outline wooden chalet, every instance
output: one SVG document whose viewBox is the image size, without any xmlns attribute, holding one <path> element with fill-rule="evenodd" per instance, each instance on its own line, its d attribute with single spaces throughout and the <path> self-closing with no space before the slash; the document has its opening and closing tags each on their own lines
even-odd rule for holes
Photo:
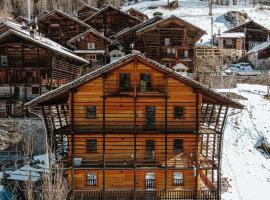
<svg viewBox="0 0 270 200">
<path fill-rule="evenodd" d="M 73 52 L 77 55 L 89 61 L 92 69 L 95 69 L 104 65 L 108 62 L 109 53 L 108 46 L 113 43 L 110 39 L 104 36 L 99 32 L 92 28 L 88 29 L 88 30 L 69 40 L 68 43 L 74 50 Z"/>
<path fill-rule="evenodd" d="M 254 47 L 249 51 L 247 53 L 247 58 L 250 63 L 256 68 L 254 69 L 265 70 L 270 70 L 270 41 L 263 43 Z"/>
<path fill-rule="evenodd" d="M 118 39 L 123 42 L 125 47 L 128 47 L 129 44 L 134 44 L 133 48 L 142 52 L 148 57 L 172 69 L 176 64 L 181 63 L 188 67 L 190 72 L 194 72 L 195 50 L 195 43 L 206 33 L 203 30 L 175 16 L 170 17 L 165 19 L 161 19 L 160 17 L 156 17 L 145 22 L 145 24 L 149 22 L 151 23 L 146 26 L 142 26 L 140 29 L 136 30 L 136 36 L 134 36 L 134 32 L 130 32 L 126 31 L 117 35 Z"/>
<path fill-rule="evenodd" d="M 247 51 L 251 49 L 255 46 L 262 43 L 267 41 L 267 40 L 270 36 L 270 30 L 267 28 L 259 24 L 252 20 L 240 25 L 235 27 L 225 32 L 225 33 L 240 32 L 244 33 L 246 37 L 245 38 L 245 50 L 247 50 Z"/>
<path fill-rule="evenodd" d="M 143 22 L 148 20 L 149 19 L 147 15 L 133 8 L 131 8 L 127 10 L 127 12 L 128 14 L 137 18 L 141 21 Z"/>
<path fill-rule="evenodd" d="M 119 199 L 158 200 L 185 199 L 220 200 L 220 182 L 221 178 L 220 169 L 223 132 L 229 107 L 241 109 L 242 105 L 184 76 L 180 75 L 167 67 L 147 58 L 139 52 L 134 52 L 114 62 L 109 64 L 55 90 L 41 96 L 30 102 L 27 106 L 38 106 L 42 108 L 46 126 L 52 140 L 56 154 L 56 158 L 66 166 L 69 183 L 75 194 L 75 199 L 102 199 L 115 200 Z"/>
<path fill-rule="evenodd" d="M 22 115 L 23 105 L 26 102 L 33 99 L 50 90 L 73 80 L 80 75 L 82 65 L 88 64 L 88 61 L 80 57 L 73 54 L 69 50 L 50 40 L 41 36 L 36 32 L 32 31 L 32 32 L 21 28 L 21 25 L 16 23 L 8 21 L 0 24 L 0 116 L 2 117 Z"/>
<path fill-rule="evenodd" d="M 28 24 L 29 27 L 33 27 L 33 29 L 36 29 L 46 37 L 62 45 L 63 46 L 67 47 L 67 41 L 85 31 L 91 27 L 83 22 L 74 17 L 67 14 L 59 10 L 54 10 L 37 18 L 37 20 L 34 20 Z"/>
<path fill-rule="evenodd" d="M 135 17 L 132 16 L 110 5 L 106 7 L 97 12 L 83 21 L 96 29 L 101 32 L 104 32 L 105 37 L 109 37 L 114 35 L 120 31 L 126 28 L 132 27 L 140 23 L 141 23 L 141 21 Z"/>
<path fill-rule="evenodd" d="M 76 13 L 78 18 L 83 21 L 84 20 L 89 17 L 96 13 L 98 10 L 99 12 L 99 9 L 94 7 L 87 4 L 85 4 L 81 5 L 77 10 Z"/>
</svg>

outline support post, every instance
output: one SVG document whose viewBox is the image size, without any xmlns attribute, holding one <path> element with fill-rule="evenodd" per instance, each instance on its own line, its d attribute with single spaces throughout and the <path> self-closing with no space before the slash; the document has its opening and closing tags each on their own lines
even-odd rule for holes
<svg viewBox="0 0 270 200">
<path fill-rule="evenodd" d="M 166 75 L 165 78 L 165 99 L 164 97 L 165 103 L 165 108 L 164 112 L 165 116 L 164 115 L 165 119 L 165 125 L 164 129 L 165 139 L 165 200 L 167 199 L 167 174 L 168 168 L 167 164 L 168 160 L 168 75 Z"/>
<path fill-rule="evenodd" d="M 199 108 L 200 100 L 199 91 L 200 90 L 196 89 L 196 120 L 196 127 L 195 131 L 196 139 L 196 146 L 195 144 L 196 148 L 195 169 L 194 169 L 196 174 L 195 183 L 195 192 L 194 199 L 197 200 L 198 198 L 198 185 L 199 173 L 198 175 L 199 171 L 199 165 L 198 161 L 199 157 L 198 151 L 199 151 L 198 147 L 199 143 L 199 125 L 200 127 L 199 122 Z"/>
<path fill-rule="evenodd" d="M 106 104 L 105 87 L 106 78 L 107 77 L 103 76 L 103 98 L 102 96 L 103 101 L 102 105 L 103 109 L 102 107 L 103 115 L 102 114 L 103 118 L 103 126 L 102 130 L 103 140 L 102 138 L 103 146 L 102 144 L 103 148 L 103 171 L 102 169 L 103 173 L 103 192 L 105 192 L 106 188 L 106 179 L 105 175 L 106 176 L 105 172 L 106 168 L 106 154 L 105 156 L 106 150 L 106 145 L 105 147 L 106 143 L 106 115 L 105 117 L 106 113 Z"/>
<path fill-rule="evenodd" d="M 71 142 L 72 150 L 71 154 L 72 170 L 72 186 L 71 188 L 73 193 L 75 189 L 75 179 L 74 177 L 75 173 L 74 166 L 75 168 L 74 163 L 74 155 L 75 149 L 74 151 L 75 145 L 75 126 L 74 122 L 75 124 L 75 120 L 74 103 L 74 92 L 72 89 L 71 94 Z"/>
</svg>

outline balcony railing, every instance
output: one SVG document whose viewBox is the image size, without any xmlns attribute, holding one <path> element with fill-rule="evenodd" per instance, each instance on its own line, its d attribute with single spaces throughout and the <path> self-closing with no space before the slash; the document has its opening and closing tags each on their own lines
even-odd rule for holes
<svg viewBox="0 0 270 200">
<path fill-rule="evenodd" d="M 145 182 L 145 186 L 146 190 L 155 190 L 155 179 L 146 179 Z"/>
</svg>

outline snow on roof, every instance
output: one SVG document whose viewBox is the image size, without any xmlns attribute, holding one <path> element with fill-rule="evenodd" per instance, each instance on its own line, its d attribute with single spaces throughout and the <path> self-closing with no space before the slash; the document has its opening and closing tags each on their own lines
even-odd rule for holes
<svg viewBox="0 0 270 200">
<path fill-rule="evenodd" d="M 261 44 L 257 45 L 251 49 L 251 50 L 247 52 L 247 54 L 254 53 L 261 51 L 269 47 L 270 47 L 270 41 L 266 42 L 265 42 Z"/>
<path fill-rule="evenodd" d="M 222 33 L 221 35 L 217 35 L 217 38 L 244 38 L 245 37 L 245 33 L 241 32 L 233 32 L 231 33 Z"/>
<path fill-rule="evenodd" d="M 92 53 L 97 53 L 104 54 L 105 52 L 105 50 L 76 50 L 73 52 L 77 54 Z"/>
<path fill-rule="evenodd" d="M 183 69 L 188 70 L 189 68 L 182 63 L 180 63 L 176 64 L 173 68 L 174 69 Z"/>
<path fill-rule="evenodd" d="M 85 9 L 85 7 L 95 11 L 99 11 L 99 9 L 89 5 L 85 3 L 81 5 L 76 11 L 77 13 L 80 12 L 84 7 Z"/>
<path fill-rule="evenodd" d="M 53 41 L 45 37 L 35 34 L 32 36 L 30 35 L 30 31 L 25 29 L 22 29 L 22 26 L 19 24 L 14 22 L 9 21 L 3 22 L 3 25 L 9 26 L 10 30 L 0 35 L 0 39 L 10 34 L 14 34 L 25 39 L 29 40 L 53 51 L 57 53 L 74 59 L 81 62 L 88 64 L 89 62 L 86 60 L 74 54 L 68 49 Z"/>
</svg>

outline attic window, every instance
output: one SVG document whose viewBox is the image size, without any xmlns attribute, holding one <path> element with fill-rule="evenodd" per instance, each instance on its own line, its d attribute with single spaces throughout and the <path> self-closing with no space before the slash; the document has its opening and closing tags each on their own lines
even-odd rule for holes
<svg viewBox="0 0 270 200">
<path fill-rule="evenodd" d="M 88 42 L 87 47 L 89 50 L 94 50 L 95 48 L 95 43 L 89 43 Z"/>
<path fill-rule="evenodd" d="M 131 81 L 130 74 L 128 73 L 120 73 L 119 81 L 120 87 L 120 92 L 125 92 L 130 91 L 131 87 Z"/>
<path fill-rule="evenodd" d="M 165 38 L 164 42 L 166 46 L 167 45 L 170 45 L 170 39 L 169 38 Z"/>
<path fill-rule="evenodd" d="M 1 66 L 3 67 L 7 67 L 8 66 L 8 62 L 7 55 L 1 55 Z"/>
</svg>

